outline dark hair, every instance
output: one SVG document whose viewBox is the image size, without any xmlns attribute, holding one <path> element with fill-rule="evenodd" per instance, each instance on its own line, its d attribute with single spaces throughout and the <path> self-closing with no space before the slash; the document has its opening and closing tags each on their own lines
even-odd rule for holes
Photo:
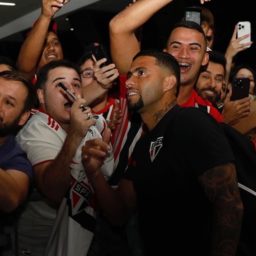
<svg viewBox="0 0 256 256">
<path fill-rule="evenodd" d="M 93 49 L 95 45 L 95 43 L 90 43 L 92 44 L 89 44 L 84 47 L 82 56 L 78 59 L 77 64 L 79 66 L 81 66 L 86 60 L 91 59 L 92 59 Z"/>
<path fill-rule="evenodd" d="M 94 53 L 97 46 L 101 46 L 100 47 L 104 53 L 104 57 L 106 57 L 109 61 L 113 62 L 111 61 L 111 57 L 109 53 L 104 45 L 98 42 L 94 42 L 90 44 L 85 46 L 83 52 L 83 54 L 79 59 L 77 63 L 78 66 L 81 66 L 86 60 L 91 59 L 92 61 L 92 56 Z"/>
<path fill-rule="evenodd" d="M 210 28 L 212 28 L 214 30 L 215 23 L 214 16 L 210 9 L 209 9 L 205 7 L 201 6 L 200 8 L 201 10 L 201 25 L 204 22 L 208 24 Z"/>
<path fill-rule="evenodd" d="M 195 22 L 182 19 L 182 20 L 177 23 L 176 22 L 172 28 L 172 31 L 170 33 L 171 36 L 173 30 L 177 28 L 186 28 L 190 29 L 195 30 L 202 34 L 206 45 L 207 45 L 206 35 L 205 34 L 202 28 L 199 24 Z"/>
<path fill-rule="evenodd" d="M 236 75 L 239 71 L 239 70 L 243 69 L 247 69 L 252 73 L 255 84 L 254 91 L 254 95 L 256 95 L 256 71 L 248 64 L 242 64 L 235 66 L 231 71 L 229 79 L 230 82 L 232 82 Z"/>
<path fill-rule="evenodd" d="M 7 65 L 10 69 L 11 70 L 16 70 L 16 66 L 14 61 L 13 60 L 6 56 L 0 56 L 0 65 Z"/>
<path fill-rule="evenodd" d="M 134 60 L 139 57 L 142 56 L 150 56 L 155 58 L 156 59 L 156 63 L 161 66 L 161 65 L 169 69 L 172 74 L 176 77 L 177 81 L 177 94 L 179 89 L 180 83 L 180 68 L 178 63 L 176 59 L 170 54 L 169 53 L 157 50 L 147 49 L 148 50 L 143 50 L 136 54 L 133 59 Z"/>
<path fill-rule="evenodd" d="M 39 71 L 37 75 L 37 81 L 35 85 L 37 89 L 39 89 L 43 88 L 48 78 L 48 72 L 52 70 L 59 67 L 63 67 L 73 69 L 77 72 L 80 77 L 80 71 L 78 66 L 71 62 L 67 60 L 55 60 L 57 61 L 52 61 L 42 67 Z"/>
<path fill-rule="evenodd" d="M 231 77 L 235 77 L 235 75 L 240 71 L 238 70 L 244 69 L 248 69 L 253 75 L 255 82 L 256 84 L 256 73 L 254 69 L 248 64 L 241 64 L 236 66 L 232 69 L 231 76 Z"/>
<path fill-rule="evenodd" d="M 29 111 L 37 105 L 37 98 L 35 89 L 31 82 L 27 79 L 24 76 L 21 72 L 13 70 L 9 71 L 6 71 L 0 72 L 0 78 L 2 78 L 8 81 L 17 81 L 23 84 L 23 85 L 27 90 L 28 94 L 25 101 L 23 112 L 25 112 Z"/>
<path fill-rule="evenodd" d="M 208 52 L 209 56 L 209 61 L 220 64 L 223 66 L 225 72 L 226 74 L 226 59 L 224 54 L 220 52 L 216 51 L 210 51 Z"/>
<path fill-rule="evenodd" d="M 92 48 L 91 50 L 88 46 L 83 53 L 83 54 L 79 59 L 77 63 L 78 66 L 80 67 L 86 60 L 91 59 L 92 61 Z"/>
</svg>

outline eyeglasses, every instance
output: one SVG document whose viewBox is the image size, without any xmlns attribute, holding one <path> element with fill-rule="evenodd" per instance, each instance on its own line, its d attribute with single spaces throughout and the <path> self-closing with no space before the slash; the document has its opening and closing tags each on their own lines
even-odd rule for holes
<svg viewBox="0 0 256 256">
<path fill-rule="evenodd" d="M 94 73 L 93 69 L 89 68 L 85 68 L 85 69 L 80 72 L 82 73 L 80 73 L 83 78 L 93 78 L 94 77 Z"/>
</svg>

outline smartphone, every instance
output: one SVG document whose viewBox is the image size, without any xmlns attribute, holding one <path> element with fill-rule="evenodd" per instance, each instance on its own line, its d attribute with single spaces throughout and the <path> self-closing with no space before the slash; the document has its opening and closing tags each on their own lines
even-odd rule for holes
<svg viewBox="0 0 256 256">
<path fill-rule="evenodd" d="M 104 48 L 101 44 L 98 43 L 94 43 L 92 51 L 92 53 L 96 59 L 97 60 L 99 60 L 103 58 L 105 58 L 108 60 L 102 65 L 104 66 L 110 64 L 110 61 L 108 56 Z"/>
<path fill-rule="evenodd" d="M 241 41 L 240 40 L 240 44 L 248 43 L 251 42 L 251 25 L 250 21 L 240 21 L 239 23 L 238 21 L 237 28 L 237 38 L 241 37 L 245 35 L 249 34 L 249 37 L 246 38 Z"/>
<path fill-rule="evenodd" d="M 232 100 L 236 100 L 244 98 L 249 96 L 250 83 L 250 79 L 248 78 L 234 78 L 232 82 L 232 94 L 230 99 Z"/>
<path fill-rule="evenodd" d="M 188 21 L 192 21 L 200 25 L 201 23 L 201 8 L 196 6 L 190 6 L 192 7 L 187 7 L 185 11 L 185 20 Z"/>
</svg>

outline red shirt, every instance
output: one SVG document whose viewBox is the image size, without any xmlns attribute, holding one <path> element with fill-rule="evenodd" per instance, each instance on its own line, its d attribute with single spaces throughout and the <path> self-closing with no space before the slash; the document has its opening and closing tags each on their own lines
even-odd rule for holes
<svg viewBox="0 0 256 256">
<path fill-rule="evenodd" d="M 209 101 L 204 99 L 200 96 L 199 96 L 195 90 L 193 90 L 190 97 L 186 103 L 179 105 L 182 107 L 195 107 L 200 108 L 202 107 L 206 109 L 207 113 L 208 113 L 218 122 L 223 122 L 223 118 L 221 114 L 217 109 L 217 108 L 213 106 L 213 104 Z"/>
</svg>

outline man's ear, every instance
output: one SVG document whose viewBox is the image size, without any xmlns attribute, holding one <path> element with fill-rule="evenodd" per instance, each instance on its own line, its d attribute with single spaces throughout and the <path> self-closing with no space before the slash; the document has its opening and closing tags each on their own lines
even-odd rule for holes
<svg viewBox="0 0 256 256">
<path fill-rule="evenodd" d="M 30 111 L 27 111 L 22 114 L 18 123 L 19 126 L 23 126 L 27 121 L 29 118 L 31 114 Z"/>
<path fill-rule="evenodd" d="M 163 91 L 165 92 L 171 90 L 177 86 L 177 80 L 175 76 L 174 75 L 170 75 L 166 77 L 164 81 Z"/>
<path fill-rule="evenodd" d="M 209 60 L 209 55 L 207 51 L 204 55 L 202 62 L 203 63 L 200 65 L 205 66 L 208 64 Z"/>
<path fill-rule="evenodd" d="M 37 89 L 37 93 L 38 99 L 40 104 L 44 104 L 45 103 L 45 99 L 44 90 L 42 89 Z"/>
</svg>

